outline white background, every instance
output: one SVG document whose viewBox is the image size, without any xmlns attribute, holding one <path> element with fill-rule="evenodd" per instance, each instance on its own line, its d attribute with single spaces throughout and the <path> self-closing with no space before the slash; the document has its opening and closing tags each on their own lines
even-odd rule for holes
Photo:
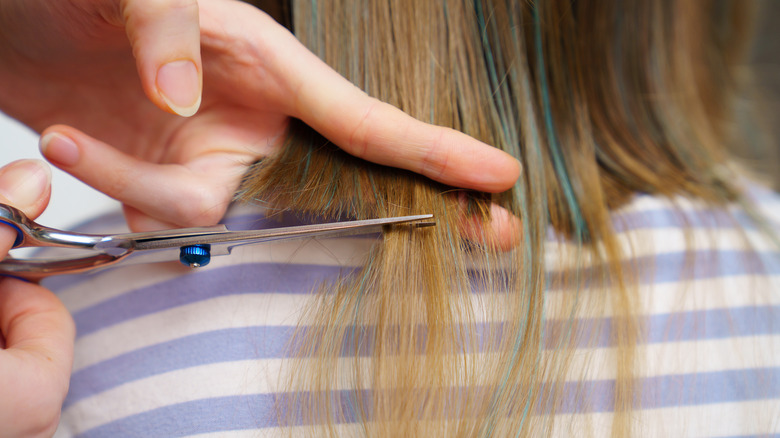
<svg viewBox="0 0 780 438">
<path fill-rule="evenodd" d="M 35 221 L 47 226 L 64 229 L 68 229 L 103 212 L 112 211 L 118 211 L 120 207 L 118 202 L 94 190 L 67 174 L 53 167 L 53 183 L 52 196 L 49 206 L 41 217 Z M 38 135 L 28 128 L 0 112 L 0 167 L 16 160 L 26 158 L 42 158 L 38 148 Z"/>
</svg>

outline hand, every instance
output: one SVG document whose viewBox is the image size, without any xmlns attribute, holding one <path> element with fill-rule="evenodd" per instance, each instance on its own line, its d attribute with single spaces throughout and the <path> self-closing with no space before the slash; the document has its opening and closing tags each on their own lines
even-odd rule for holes
<svg viewBox="0 0 780 438">
<path fill-rule="evenodd" d="M 62 404 L 68 389 L 72 361 L 75 332 L 74 323 L 66 309 L 52 293 L 40 286 L 14 279 L 0 277 L 0 386 L 2 393 L 0 400 L 0 423 L 3 437 L 20 437 L 51 436 L 56 429 Z M 50 192 L 50 170 L 44 162 L 33 160 L 21 160 L 0 168 L 0 202 L 12 205 L 22 210 L 31 218 L 37 217 L 47 205 Z M 4 258 L 14 241 L 16 234 L 10 227 L 0 225 L 0 259 Z"/>
<path fill-rule="evenodd" d="M 298 117 L 353 155 L 375 162 L 405 168 L 453 186 L 496 192 L 510 188 L 520 173 L 519 163 L 508 155 L 455 131 L 418 122 L 395 108 L 368 97 L 305 49 L 287 30 L 256 8 L 235 1 L 213 0 L 1 0 L 0 11 L 0 108 L 38 131 L 57 123 L 42 134 L 42 151 L 49 160 L 71 174 L 124 203 L 129 224 L 135 230 L 179 226 L 207 225 L 219 221 L 248 164 L 278 148 L 290 117 Z M 64 125 L 78 126 L 83 132 Z"/>
</svg>

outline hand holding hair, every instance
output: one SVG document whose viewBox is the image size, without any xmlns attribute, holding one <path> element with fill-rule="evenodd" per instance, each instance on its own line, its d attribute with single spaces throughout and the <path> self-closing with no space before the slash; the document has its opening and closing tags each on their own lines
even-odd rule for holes
<svg viewBox="0 0 780 438">
<path fill-rule="evenodd" d="M 2 393 L 0 400 L 0 425 L 2 437 L 26 437 L 51 436 L 57 427 L 61 407 L 68 389 L 73 356 L 75 329 L 71 316 L 54 294 L 40 286 L 10 278 L 0 278 L 0 386 Z M 10 164 L 0 169 L 0 202 L 14 205 L 31 217 L 37 217 L 47 205 L 50 193 L 50 171 L 45 163 L 34 160 L 22 160 Z M 13 243 L 16 233 L 8 227 L 0 225 L 0 259 L 4 258 Z"/>
<path fill-rule="evenodd" d="M 451 129 L 429 125 L 413 119 L 396 108 L 369 97 L 309 52 L 294 36 L 264 13 L 241 2 L 218 0 L 75 0 L 54 3 L 42 0 L 2 0 L 0 8 L 0 108 L 33 128 L 42 131 L 41 150 L 52 163 L 124 204 L 129 225 L 135 230 L 214 223 L 221 218 L 248 165 L 278 148 L 290 117 L 301 119 L 353 155 L 382 164 L 408 169 L 449 185 L 490 192 L 509 190 L 520 174 L 519 162 L 505 153 Z"/>
</svg>

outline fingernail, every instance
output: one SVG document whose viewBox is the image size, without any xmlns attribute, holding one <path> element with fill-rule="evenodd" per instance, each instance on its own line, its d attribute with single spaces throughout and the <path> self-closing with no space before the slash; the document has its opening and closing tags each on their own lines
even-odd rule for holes
<svg viewBox="0 0 780 438">
<path fill-rule="evenodd" d="M 199 75 L 195 64 L 189 60 L 181 60 L 171 62 L 162 66 L 158 71 L 156 81 L 157 87 L 162 97 L 171 110 L 184 117 L 189 117 L 196 113 L 200 105 L 201 99 L 201 95 Z"/>
<path fill-rule="evenodd" d="M 21 209 L 34 205 L 44 194 L 50 185 L 51 179 L 51 171 L 49 167 L 45 162 L 38 160 L 27 159 L 16 161 L 0 169 L 0 196 L 3 196 L 8 202 Z"/>
<path fill-rule="evenodd" d="M 79 161 L 80 153 L 79 149 L 73 140 L 68 137 L 58 133 L 49 133 L 40 138 L 40 149 L 42 154 L 50 161 L 64 167 L 68 167 L 76 165 Z"/>
<path fill-rule="evenodd" d="M 504 175 L 508 176 L 513 184 L 522 173 L 522 165 L 520 161 L 516 158 L 509 154 L 503 151 L 496 149 L 496 151 L 501 153 L 503 156 L 501 161 L 501 165 L 496 170 Z"/>
<path fill-rule="evenodd" d="M 491 204 L 491 226 L 496 237 L 495 242 L 495 246 L 499 249 L 504 252 L 511 250 L 519 244 L 522 237 L 522 224 L 519 218 L 511 214 L 508 210 L 501 207 L 496 204 Z"/>
</svg>

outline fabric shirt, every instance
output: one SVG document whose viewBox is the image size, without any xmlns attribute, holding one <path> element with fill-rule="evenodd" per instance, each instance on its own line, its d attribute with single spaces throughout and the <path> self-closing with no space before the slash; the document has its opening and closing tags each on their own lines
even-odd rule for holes
<svg viewBox="0 0 780 438">
<path fill-rule="evenodd" d="M 284 365 L 288 342 L 305 303 L 318 284 L 357 269 L 377 237 L 356 237 L 281 242 L 236 248 L 230 256 L 214 257 L 209 266 L 193 270 L 176 262 L 126 266 L 89 275 L 60 276 L 45 281 L 72 312 L 77 328 L 74 368 L 56 437 L 193 436 L 247 437 L 279 435 L 274 399 L 280 394 L 279 375 Z M 668 201 L 641 194 L 612 217 L 621 241 L 633 248 L 633 261 L 642 266 L 638 293 L 647 332 L 639 348 L 642 400 L 636 411 L 635 429 L 638 436 L 752 437 L 780 435 L 780 252 L 739 208 L 729 211 L 743 228 L 726 219 L 727 213 L 683 200 Z M 298 224 L 292 217 L 266 217 L 261 210 L 238 206 L 230 211 L 225 221 L 229 229 L 247 229 Z M 601 426 L 606 434 L 611 420 L 610 404 L 606 401 L 581 412 L 564 407 L 558 415 L 563 422 L 584 415 L 597 432 Z M 780 198 L 774 193 L 756 188 L 751 193 L 780 235 Z M 122 229 L 123 219 L 117 214 L 99 218 L 81 226 L 82 232 L 107 233 Z M 597 367 L 588 374 L 588 389 L 595 394 L 610 392 L 612 372 Z M 588 348 L 581 357 L 593 360 L 610 353 L 606 344 Z M 685 229 L 693 239 L 693 247 L 686 247 Z M 694 263 L 687 263 L 686 248 L 694 254 Z"/>
</svg>

